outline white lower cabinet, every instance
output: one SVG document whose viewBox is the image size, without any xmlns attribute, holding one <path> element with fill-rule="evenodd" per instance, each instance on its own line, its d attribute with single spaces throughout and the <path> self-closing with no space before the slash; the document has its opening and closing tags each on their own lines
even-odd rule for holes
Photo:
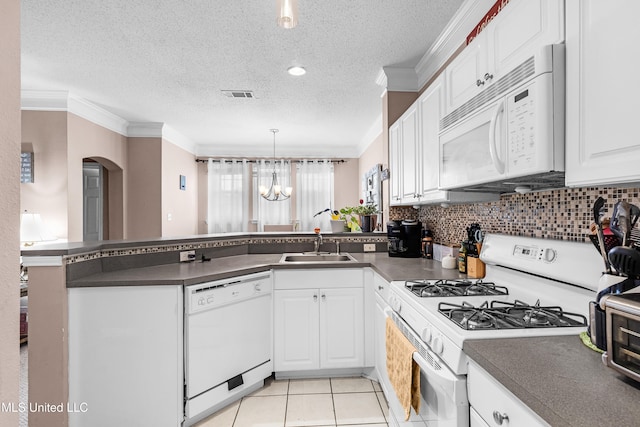
<svg viewBox="0 0 640 427">
<path fill-rule="evenodd" d="M 471 360 L 468 369 L 467 385 L 469 401 L 471 408 L 471 427 L 477 427 L 517 426 L 538 427 L 550 426 L 483 369 Z"/>
<path fill-rule="evenodd" d="M 342 273 L 331 270 L 316 270 L 309 272 L 291 270 L 274 272 L 275 281 L 274 302 L 274 365 L 276 372 L 328 369 L 359 368 L 364 366 L 364 307 L 363 270 L 346 270 Z M 326 287 L 313 287 L 325 282 Z"/>
</svg>

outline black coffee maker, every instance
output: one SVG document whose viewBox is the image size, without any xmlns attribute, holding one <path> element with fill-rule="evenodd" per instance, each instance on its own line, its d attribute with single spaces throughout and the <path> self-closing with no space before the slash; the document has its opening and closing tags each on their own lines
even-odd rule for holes
<svg viewBox="0 0 640 427">
<path fill-rule="evenodd" d="M 388 252 L 390 257 L 397 257 L 416 258 L 421 257 L 421 238 L 422 226 L 420 222 L 416 220 L 404 220 L 400 221 L 391 221 L 387 222 Z"/>
</svg>

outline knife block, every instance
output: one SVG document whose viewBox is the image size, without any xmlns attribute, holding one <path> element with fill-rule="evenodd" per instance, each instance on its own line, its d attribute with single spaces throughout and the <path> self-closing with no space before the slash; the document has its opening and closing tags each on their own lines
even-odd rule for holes
<svg viewBox="0 0 640 427">
<path fill-rule="evenodd" d="M 485 265 L 479 258 L 475 257 L 467 257 L 467 276 L 470 278 L 478 278 L 476 279 L 484 278 L 486 272 Z"/>
</svg>

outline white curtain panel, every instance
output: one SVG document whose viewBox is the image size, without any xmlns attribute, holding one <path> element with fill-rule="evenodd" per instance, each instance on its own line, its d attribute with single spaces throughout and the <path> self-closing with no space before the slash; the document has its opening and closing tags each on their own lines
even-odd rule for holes
<svg viewBox="0 0 640 427">
<path fill-rule="evenodd" d="M 331 217 L 329 212 L 325 212 L 315 217 L 315 214 L 329 208 L 334 210 L 333 164 L 330 160 L 317 161 L 308 161 L 306 160 L 298 164 L 296 179 L 296 197 L 297 217 L 299 218 L 301 231 L 312 231 L 316 227 L 320 227 L 322 232 L 327 232 L 331 231 L 330 221 Z"/>
<path fill-rule="evenodd" d="M 227 161 L 223 159 L 216 161 L 209 159 L 208 164 L 208 233 L 243 232 L 248 230 L 249 216 L 249 202 L 248 195 L 250 172 L 246 160 L 236 161 Z"/>
<path fill-rule="evenodd" d="M 258 195 L 258 205 L 259 211 L 257 229 L 259 231 L 264 231 L 264 225 L 284 225 L 291 224 L 291 199 L 280 201 L 268 201 Z M 258 186 L 263 185 L 267 188 L 271 187 L 274 168 L 273 160 L 269 161 L 261 160 L 258 164 Z M 287 187 L 291 185 L 291 166 L 289 161 L 281 160 L 275 162 L 275 170 L 277 174 L 278 182 L 283 190 Z M 298 191 L 294 187 L 293 192 Z M 255 191 L 259 191 L 256 187 Z"/>
</svg>

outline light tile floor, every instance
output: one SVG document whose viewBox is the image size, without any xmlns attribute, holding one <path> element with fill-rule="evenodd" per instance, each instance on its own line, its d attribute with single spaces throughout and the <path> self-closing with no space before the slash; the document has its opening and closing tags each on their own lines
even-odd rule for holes
<svg viewBox="0 0 640 427">
<path fill-rule="evenodd" d="M 223 409 L 197 424 L 196 427 L 317 427 L 323 426 L 388 427 L 388 404 L 377 382 L 364 378 L 328 378 L 326 379 L 291 380 L 267 380 L 264 387 Z"/>
</svg>

